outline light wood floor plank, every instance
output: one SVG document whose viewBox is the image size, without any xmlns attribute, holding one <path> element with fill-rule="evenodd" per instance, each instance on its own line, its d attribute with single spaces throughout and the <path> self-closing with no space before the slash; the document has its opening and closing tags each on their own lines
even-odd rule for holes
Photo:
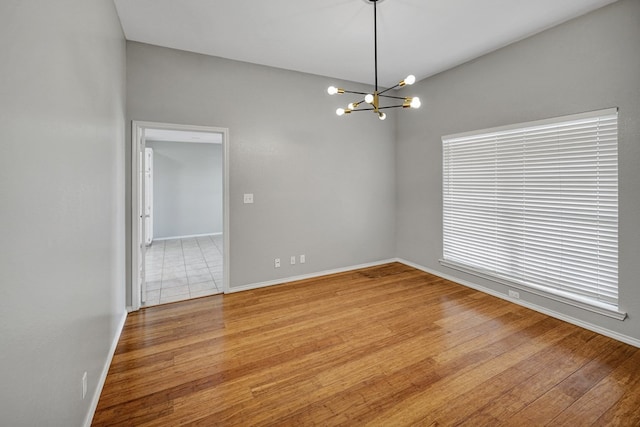
<svg viewBox="0 0 640 427">
<path fill-rule="evenodd" d="M 383 425 L 470 425 L 640 425 L 640 350 L 625 344 L 398 263 L 390 264 L 234 294 L 214 296 L 144 309 L 129 316 L 117 348 L 93 422 L 94 426 L 136 426 Z"/>
</svg>

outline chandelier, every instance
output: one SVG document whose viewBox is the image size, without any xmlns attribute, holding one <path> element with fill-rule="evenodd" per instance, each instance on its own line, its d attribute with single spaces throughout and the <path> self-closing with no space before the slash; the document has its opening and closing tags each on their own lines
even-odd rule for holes
<svg viewBox="0 0 640 427">
<path fill-rule="evenodd" d="M 373 4 L 374 30 L 374 56 L 375 78 L 375 89 L 373 93 L 369 93 L 347 90 L 331 86 L 327 89 L 328 95 L 343 94 L 347 93 L 352 94 L 363 95 L 364 97 L 358 101 L 349 103 L 347 108 L 338 108 L 335 113 L 339 116 L 357 111 L 372 111 L 376 114 L 380 120 L 384 120 L 386 115 L 382 110 L 394 108 L 419 108 L 421 104 L 419 97 L 400 97 L 385 94 L 394 89 L 408 85 L 412 85 L 415 81 L 415 76 L 410 75 L 392 87 L 379 91 L 378 84 L 378 64 L 377 41 L 377 10 L 376 5 L 380 0 L 364 0 Z M 381 97 L 390 100 L 397 102 L 393 105 L 380 105 Z"/>
</svg>

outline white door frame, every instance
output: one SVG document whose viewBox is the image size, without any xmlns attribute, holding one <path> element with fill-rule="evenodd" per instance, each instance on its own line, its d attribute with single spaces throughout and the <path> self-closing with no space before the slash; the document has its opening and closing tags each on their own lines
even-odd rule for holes
<svg viewBox="0 0 640 427">
<path fill-rule="evenodd" d="M 132 144 L 132 154 L 131 211 L 131 279 L 132 288 L 131 309 L 135 311 L 141 309 L 141 285 L 138 273 L 139 251 L 141 243 L 144 247 L 144 233 L 140 242 L 140 231 L 144 232 L 144 222 L 139 222 L 139 212 L 141 200 L 139 192 L 141 166 L 144 169 L 144 164 L 140 165 L 139 153 L 144 151 L 145 145 L 144 130 L 149 128 L 156 129 L 186 131 L 196 131 L 222 134 L 223 168 L 223 293 L 228 293 L 230 280 L 229 269 L 229 250 L 230 246 L 229 223 L 229 128 L 151 122 L 133 120 L 131 132 Z"/>
</svg>

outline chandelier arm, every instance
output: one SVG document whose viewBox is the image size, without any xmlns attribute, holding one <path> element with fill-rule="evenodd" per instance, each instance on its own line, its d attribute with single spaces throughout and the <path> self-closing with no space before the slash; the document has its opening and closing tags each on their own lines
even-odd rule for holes
<svg viewBox="0 0 640 427">
<path fill-rule="evenodd" d="M 389 98 L 393 99 L 397 99 L 406 100 L 406 97 L 402 97 L 387 95 L 378 94 L 379 97 Z"/>
<path fill-rule="evenodd" d="M 404 106 L 401 103 L 400 105 L 386 106 L 382 107 L 378 107 L 378 110 L 396 108 L 400 108 Z M 351 112 L 368 111 L 375 111 L 375 109 L 373 108 L 361 108 L 357 109 L 351 110 Z"/>
<path fill-rule="evenodd" d="M 344 93 L 355 94 L 366 95 L 369 93 L 363 92 L 353 91 L 345 90 L 344 89 Z"/>
<path fill-rule="evenodd" d="M 379 95 L 381 95 L 400 86 L 400 84 L 396 84 L 395 86 L 388 88 L 380 92 Z"/>
</svg>

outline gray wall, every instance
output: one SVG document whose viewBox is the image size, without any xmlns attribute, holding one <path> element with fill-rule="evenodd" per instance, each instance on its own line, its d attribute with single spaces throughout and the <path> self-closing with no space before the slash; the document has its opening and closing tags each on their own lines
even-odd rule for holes
<svg viewBox="0 0 640 427">
<path fill-rule="evenodd" d="M 3 0 L 0 4 L 0 140 L 3 149 L 0 158 L 0 267 L 0 426 L 79 426 L 84 422 L 119 323 L 125 314 L 124 175 L 125 44 L 113 3 L 109 0 L 62 0 L 58 1 Z M 86 399 L 82 400 L 81 376 L 88 371 L 88 391 Z"/>
<path fill-rule="evenodd" d="M 397 253 L 399 257 L 437 271 L 484 286 L 501 293 L 507 293 L 504 286 L 445 268 L 438 261 L 442 254 L 442 161 L 441 136 L 461 132 L 617 106 L 619 110 L 619 221 L 619 273 L 620 307 L 628 312 L 630 318 L 621 322 L 583 311 L 521 292 L 521 299 L 640 340 L 640 262 L 640 123 L 640 0 L 623 0 L 421 82 L 413 87 L 423 101 L 420 120 L 404 115 L 398 115 L 397 152 Z"/>
<path fill-rule="evenodd" d="M 222 147 L 220 144 L 154 141 L 147 141 L 146 146 L 154 149 L 153 172 L 153 223 L 154 239 L 175 237 L 204 234 L 222 233 L 223 195 L 222 187 L 223 169 Z"/>
<path fill-rule="evenodd" d="M 127 120 L 136 120 L 212 126 L 230 128 L 230 280 L 233 287 L 387 259 L 394 255 L 395 235 L 395 157 L 393 116 L 383 123 L 372 114 L 359 113 L 340 118 L 335 115 L 336 108 L 347 103 L 347 99 L 328 96 L 325 89 L 336 81 L 328 78 L 244 63 L 127 41 Z M 286 261 L 291 255 L 307 255 L 307 264 L 291 266 Z M 255 204 L 243 204 L 243 193 L 254 193 Z M 276 257 L 283 258 L 283 267 L 274 270 L 273 262 Z"/>
</svg>

